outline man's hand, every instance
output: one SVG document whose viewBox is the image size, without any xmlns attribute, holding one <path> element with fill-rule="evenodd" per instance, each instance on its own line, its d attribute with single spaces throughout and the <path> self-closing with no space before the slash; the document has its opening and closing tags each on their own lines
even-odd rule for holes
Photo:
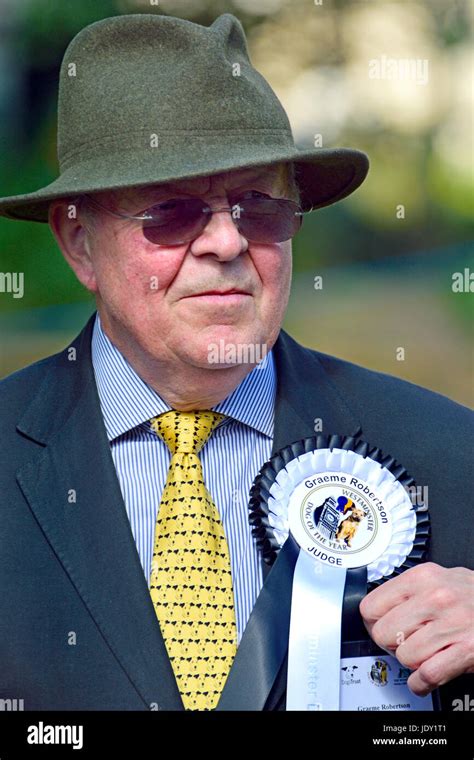
<svg viewBox="0 0 474 760">
<path fill-rule="evenodd" d="M 424 696 L 437 687 L 464 673 L 474 673 L 474 571 L 460 567 L 449 569 L 430 562 L 421 564 L 388 581 L 368 594 L 360 603 L 360 611 L 371 638 L 382 648 L 391 650 L 402 665 L 414 671 L 408 679 L 408 685 L 415 694 Z"/>
</svg>

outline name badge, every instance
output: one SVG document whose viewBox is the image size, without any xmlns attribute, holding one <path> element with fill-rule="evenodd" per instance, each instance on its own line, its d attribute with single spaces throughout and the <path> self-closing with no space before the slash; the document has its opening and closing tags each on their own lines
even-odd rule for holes
<svg viewBox="0 0 474 760">
<path fill-rule="evenodd" d="M 365 711 L 433 711 L 433 699 L 432 694 L 423 697 L 415 695 L 407 685 L 407 679 L 410 674 L 410 670 L 402 666 L 394 657 L 387 655 L 381 656 L 373 656 L 346 658 L 341 659 L 340 672 L 340 710 Z"/>
</svg>

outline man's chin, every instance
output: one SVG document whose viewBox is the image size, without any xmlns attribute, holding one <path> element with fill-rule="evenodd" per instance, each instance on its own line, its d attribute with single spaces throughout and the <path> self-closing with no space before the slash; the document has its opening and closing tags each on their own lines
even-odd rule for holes
<svg viewBox="0 0 474 760">
<path fill-rule="evenodd" d="M 264 360 L 271 347 L 267 342 L 255 340 L 255 335 L 231 335 L 214 334 L 206 340 L 201 340 L 199 345 L 194 344 L 192 362 L 197 367 L 209 369 L 226 369 L 239 366 L 250 369 Z"/>
</svg>

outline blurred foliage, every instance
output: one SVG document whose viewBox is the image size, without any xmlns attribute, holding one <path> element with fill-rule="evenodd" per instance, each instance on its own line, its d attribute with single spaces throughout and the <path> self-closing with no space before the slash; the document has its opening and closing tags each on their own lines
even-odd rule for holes
<svg viewBox="0 0 474 760">
<path fill-rule="evenodd" d="M 19 19 L 21 27 L 20 50 L 31 57 L 35 62 L 36 66 L 46 66 L 50 64 L 56 64 L 61 58 L 68 43 L 78 31 L 90 23 L 109 16 L 120 15 L 117 2 L 113 0 L 81 0 L 73 2 L 56 2 L 52 0 L 27 0 L 20 5 L 19 14 Z"/>
</svg>

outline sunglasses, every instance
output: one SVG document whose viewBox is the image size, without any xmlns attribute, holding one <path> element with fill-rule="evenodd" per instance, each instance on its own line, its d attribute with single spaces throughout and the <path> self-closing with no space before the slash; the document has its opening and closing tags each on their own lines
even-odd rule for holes
<svg viewBox="0 0 474 760">
<path fill-rule="evenodd" d="M 252 196 L 250 192 L 236 197 L 229 197 L 230 206 L 216 208 L 212 208 L 199 198 L 172 198 L 154 205 L 137 217 L 113 211 L 103 206 L 90 195 L 84 196 L 95 206 L 118 218 L 141 221 L 144 238 L 155 244 L 166 245 L 176 245 L 189 242 L 199 237 L 208 223 L 213 212 L 231 212 L 232 218 L 240 233 L 250 242 L 268 244 L 286 241 L 292 238 L 301 227 L 303 212 L 300 206 L 290 199 Z"/>
</svg>

